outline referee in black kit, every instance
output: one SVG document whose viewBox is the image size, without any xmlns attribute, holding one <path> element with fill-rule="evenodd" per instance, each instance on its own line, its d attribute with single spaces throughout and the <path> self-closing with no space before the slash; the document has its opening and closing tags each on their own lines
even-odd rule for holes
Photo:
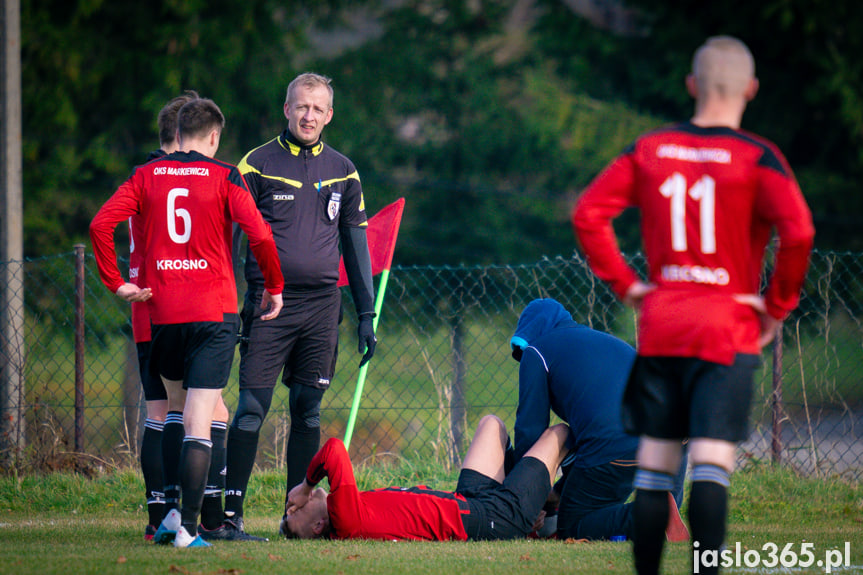
<svg viewBox="0 0 863 575">
<path fill-rule="evenodd" d="M 373 325 L 374 301 L 371 264 L 366 235 L 367 222 L 361 184 L 355 167 L 349 159 L 321 141 L 321 133 L 333 116 L 333 89 L 327 76 L 304 72 L 289 84 L 283 110 L 289 125 L 280 135 L 248 153 L 238 166 L 263 217 L 273 229 L 285 280 L 284 307 L 278 319 L 262 322 L 258 305 L 264 282 L 253 255 L 247 250 L 245 277 L 248 284 L 242 315 L 241 363 L 239 373 L 239 404 L 228 433 L 224 529 L 217 530 L 225 540 L 263 540 L 245 533 L 243 521 L 243 501 L 254 464 L 261 425 L 268 412 L 279 372 L 283 370 L 282 382 L 288 386 L 291 424 L 286 451 L 287 471 L 286 496 L 293 486 L 302 482 L 311 459 L 320 447 L 320 402 L 335 372 L 341 294 L 337 285 L 341 250 L 358 318 L 359 353 L 363 353 L 360 366 L 372 358 L 376 343 Z"/>
</svg>

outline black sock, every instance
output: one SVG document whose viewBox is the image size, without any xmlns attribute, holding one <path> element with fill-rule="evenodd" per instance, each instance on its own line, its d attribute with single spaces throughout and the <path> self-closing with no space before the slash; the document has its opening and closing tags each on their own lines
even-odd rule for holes
<svg viewBox="0 0 863 575">
<path fill-rule="evenodd" d="M 259 431 L 246 431 L 231 425 L 227 440 L 225 492 L 225 514 L 230 517 L 243 515 L 243 506 L 251 474 L 254 466 L 259 436 Z"/>
<path fill-rule="evenodd" d="M 701 558 L 699 573 L 709 574 L 718 573 L 718 566 L 713 566 L 718 560 L 718 553 L 724 541 L 727 515 L 727 487 L 711 481 L 692 481 L 688 514 L 693 544 L 693 560 L 695 556 L 694 551 L 698 551 Z M 717 557 L 717 561 L 712 561 L 713 557 Z"/>
<path fill-rule="evenodd" d="M 158 526 L 164 516 L 165 504 L 163 485 L 163 472 L 161 442 L 164 422 L 148 418 L 145 423 L 140 454 L 140 462 L 145 485 L 149 525 Z"/>
<path fill-rule="evenodd" d="M 633 551 L 636 570 L 639 575 L 658 574 L 664 543 L 666 538 L 665 531 L 669 516 L 668 491 L 637 489 L 633 506 Z"/>
<path fill-rule="evenodd" d="M 164 513 L 179 507 L 180 489 L 180 457 L 184 435 L 183 418 L 183 413 L 178 411 L 170 411 L 167 415 L 163 429 L 161 446 L 162 452 L 165 504 Z"/>
<path fill-rule="evenodd" d="M 211 433 L 212 451 L 208 476 L 201 511 L 201 525 L 208 530 L 216 529 L 222 524 L 223 518 L 222 496 L 225 484 L 225 459 L 227 426 L 226 422 L 213 421 L 211 427 Z"/>
<path fill-rule="evenodd" d="M 197 533 L 198 518 L 200 513 L 211 457 L 211 442 L 205 439 L 190 437 L 186 437 L 182 445 L 180 465 L 180 480 L 182 496 L 181 515 L 181 521 L 188 533 L 194 537 Z"/>
<path fill-rule="evenodd" d="M 285 500 L 287 504 L 287 496 L 291 489 L 303 481 L 312 459 L 319 449 L 320 439 L 320 427 L 295 426 L 292 424 L 286 449 L 287 479 Z"/>
</svg>

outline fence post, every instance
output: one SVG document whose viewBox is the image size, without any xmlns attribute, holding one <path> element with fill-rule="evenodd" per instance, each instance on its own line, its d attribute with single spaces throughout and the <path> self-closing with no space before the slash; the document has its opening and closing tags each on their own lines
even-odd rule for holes
<svg viewBox="0 0 863 575">
<path fill-rule="evenodd" d="M 466 368 L 464 344 L 463 303 L 464 292 L 460 284 L 451 297 L 450 319 L 453 375 L 451 402 L 451 434 L 453 442 L 453 447 L 451 455 L 453 465 L 461 466 L 461 451 L 465 442 L 466 428 L 466 415 L 465 378 Z"/>
<path fill-rule="evenodd" d="M 23 263 L 17 268 L 15 264 L 23 259 L 22 142 L 20 1 L 3 1 L 0 25 L 3 33 L 0 42 L 0 262 L 6 262 L 0 269 L 0 369 L 0 461 L 5 468 L 9 462 L 18 463 L 18 457 L 25 444 L 24 391 L 24 316 Z"/>
<path fill-rule="evenodd" d="M 83 453 L 84 400 L 84 339 L 85 333 L 84 310 L 85 282 L 85 245 L 75 243 L 74 248 L 76 259 L 75 286 L 75 414 L 74 449 L 76 453 Z"/>
<path fill-rule="evenodd" d="M 3 467 L 17 466 L 18 458 L 26 443 L 25 434 L 25 415 L 26 403 L 24 370 L 25 366 L 24 317 L 24 284 L 23 279 L 24 269 L 23 262 L 7 261 L 0 265 L 0 281 L 4 285 L 0 290 L 0 325 L 2 329 L 0 336 L 0 461 Z"/>
<path fill-rule="evenodd" d="M 781 463 L 782 442 L 781 437 L 783 400 L 782 395 L 782 375 L 783 353 L 783 323 L 777 327 L 772 352 L 772 421 L 771 448 L 772 462 L 777 465 Z"/>
</svg>

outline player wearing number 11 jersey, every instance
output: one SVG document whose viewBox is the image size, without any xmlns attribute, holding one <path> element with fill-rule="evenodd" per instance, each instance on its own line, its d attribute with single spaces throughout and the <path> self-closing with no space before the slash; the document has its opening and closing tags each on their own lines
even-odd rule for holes
<svg viewBox="0 0 863 575">
<path fill-rule="evenodd" d="M 686 84 L 697 105 L 692 120 L 643 135 L 590 184 L 573 211 L 573 225 L 593 271 L 625 302 L 639 309 L 637 358 L 623 399 L 624 427 L 640 436 L 634 512 L 634 556 L 638 573 L 658 572 L 668 511 L 666 491 L 671 488 L 680 457 L 680 440 L 689 437 L 692 485 L 689 512 L 693 545 L 718 551 L 724 540 L 728 478 L 735 464 L 735 443 L 747 437 L 752 381 L 761 347 L 771 340 L 781 320 L 797 306 L 814 236 L 811 214 L 786 160 L 773 143 L 739 129 L 743 111 L 758 89 L 752 55 L 743 43 L 731 37 L 710 38 L 696 53 Z M 649 269 L 647 282 L 641 281 L 619 252 L 611 221 L 627 207 L 640 209 L 642 242 Z M 766 246 L 774 230 L 779 237 L 772 274 L 763 297 L 759 292 Z"/>
<path fill-rule="evenodd" d="M 596 274 L 610 285 L 621 299 L 638 277 L 617 250 L 609 220 L 626 207 L 637 207 L 641 210 L 643 247 L 649 266 L 649 282 L 658 288 L 644 299 L 639 325 L 639 354 L 646 356 L 694 357 L 730 365 L 737 353 L 758 354 L 759 316 L 732 299 L 734 294 L 758 294 L 763 255 L 774 225 L 780 236 L 777 266 L 765 298 L 768 313 L 779 320 L 796 307 L 811 244 L 811 226 L 806 205 L 786 160 L 772 143 L 745 132 L 726 127 L 703 127 L 686 122 L 641 136 L 594 181 L 579 202 L 576 223 L 579 238 Z"/>
</svg>

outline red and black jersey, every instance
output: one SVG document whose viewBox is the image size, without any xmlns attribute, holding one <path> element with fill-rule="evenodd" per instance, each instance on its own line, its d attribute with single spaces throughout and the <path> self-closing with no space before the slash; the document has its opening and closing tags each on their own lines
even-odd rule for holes
<svg viewBox="0 0 863 575">
<path fill-rule="evenodd" d="M 133 239 L 144 246 L 143 264 L 139 267 L 145 286 L 152 288 L 153 296 L 147 303 L 153 325 L 223 320 L 225 313 L 237 314 L 237 299 L 231 259 L 231 222 L 235 220 L 247 234 L 264 273 L 266 289 L 272 293 L 282 293 L 283 281 L 272 233 L 251 200 L 243 179 L 236 167 L 194 152 L 173 153 L 135 168 L 131 176 L 100 209 L 91 223 L 90 234 L 102 282 L 114 293 L 124 282 L 117 266 L 113 236 L 116 225 L 136 215 L 141 221 L 141 232 Z"/>
<path fill-rule="evenodd" d="M 143 228 L 141 218 L 137 216 L 133 216 L 128 219 L 129 225 L 130 248 L 129 261 L 129 282 L 142 287 L 147 287 L 141 273 L 143 265 L 143 247 L 140 243 L 136 243 L 136 238 L 143 236 Z M 151 328 L 148 304 L 144 302 L 131 302 L 131 321 L 134 340 L 138 343 L 151 341 Z"/>
<path fill-rule="evenodd" d="M 455 493 L 432 490 L 422 486 L 407 488 L 387 488 L 360 492 L 357 487 L 351 462 L 342 441 L 331 437 L 311 461 L 305 480 L 313 487 L 325 477 L 329 478 L 330 492 L 327 498 L 327 505 L 333 537 L 340 539 L 413 540 L 431 540 L 435 541 L 466 540 L 467 536 L 461 517 L 463 513 L 468 513 L 468 506 L 464 497 Z"/>
<path fill-rule="evenodd" d="M 573 218 L 574 229 L 594 272 L 622 298 L 637 276 L 619 252 L 611 221 L 629 206 L 641 210 L 641 236 L 649 270 L 649 281 L 658 287 L 646 297 L 640 311 L 638 348 L 641 355 L 694 357 L 730 365 L 736 353 L 758 353 L 759 320 L 753 309 L 733 301 L 733 294 L 757 294 L 766 246 L 774 228 L 779 236 L 774 272 L 764 295 L 769 314 L 780 320 L 796 307 L 807 269 L 814 233 L 810 211 L 786 160 L 773 143 L 746 132 L 723 127 L 701 128 L 687 122 L 643 135 L 594 180 L 574 207 Z"/>
<path fill-rule="evenodd" d="M 144 251 L 142 243 L 136 243 L 135 239 L 143 235 L 142 219 L 137 216 L 131 216 L 129 220 L 130 252 L 129 257 L 129 281 L 141 287 L 144 281 L 141 275 Z M 147 342 L 151 340 L 151 326 L 147 302 L 132 302 L 131 307 L 131 319 L 133 335 L 135 343 Z M 161 149 L 149 153 L 147 161 L 165 156 L 166 152 Z"/>
</svg>

